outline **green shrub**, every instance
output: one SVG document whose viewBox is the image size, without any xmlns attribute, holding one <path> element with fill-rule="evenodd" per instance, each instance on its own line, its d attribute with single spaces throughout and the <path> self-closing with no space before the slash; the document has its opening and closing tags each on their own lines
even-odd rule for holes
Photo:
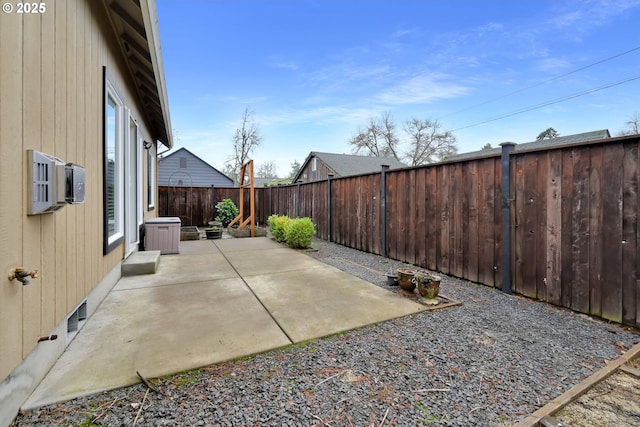
<svg viewBox="0 0 640 427">
<path fill-rule="evenodd" d="M 312 239 L 315 234 L 315 227 L 310 218 L 307 217 L 303 218 L 298 218 L 290 220 L 286 223 L 285 228 L 286 241 L 289 246 L 293 248 L 306 248 L 310 246 Z"/>
<path fill-rule="evenodd" d="M 288 216 L 272 215 L 268 218 L 269 226 L 270 230 L 276 241 L 281 242 L 286 242 L 286 224 L 291 221 Z"/>
<path fill-rule="evenodd" d="M 229 198 L 227 198 L 217 203 L 216 206 L 217 215 L 214 221 L 220 221 L 223 225 L 223 227 L 227 227 L 229 223 L 235 219 L 238 215 L 239 211 L 234 202 Z"/>
</svg>

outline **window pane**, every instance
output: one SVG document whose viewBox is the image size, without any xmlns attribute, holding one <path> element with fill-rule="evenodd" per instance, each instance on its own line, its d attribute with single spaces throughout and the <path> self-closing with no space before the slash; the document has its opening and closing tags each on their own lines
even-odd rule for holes
<svg viewBox="0 0 640 427">
<path fill-rule="evenodd" d="M 117 121 L 117 105 L 114 99 L 109 96 L 107 105 L 106 150 L 106 165 L 107 169 L 105 186 L 107 194 L 106 201 L 107 237 L 114 235 L 117 231 L 117 218 L 116 201 L 118 198 L 118 189 L 116 183 L 116 178 L 119 173 L 116 158 L 116 143 Z"/>
</svg>

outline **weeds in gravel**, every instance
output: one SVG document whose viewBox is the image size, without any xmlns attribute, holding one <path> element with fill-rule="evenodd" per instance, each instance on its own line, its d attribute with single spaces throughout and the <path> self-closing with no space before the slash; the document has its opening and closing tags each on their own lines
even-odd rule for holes
<svg viewBox="0 0 640 427">
<path fill-rule="evenodd" d="M 93 421 L 89 418 L 87 418 L 78 424 L 77 423 L 77 427 L 100 427 L 100 425 L 98 424 L 93 423 Z"/>
<path fill-rule="evenodd" d="M 181 387 L 189 385 L 194 383 L 198 381 L 198 377 L 203 371 L 203 369 L 194 369 L 196 370 L 184 371 L 177 374 L 164 377 L 170 382 L 177 386 Z"/>
</svg>

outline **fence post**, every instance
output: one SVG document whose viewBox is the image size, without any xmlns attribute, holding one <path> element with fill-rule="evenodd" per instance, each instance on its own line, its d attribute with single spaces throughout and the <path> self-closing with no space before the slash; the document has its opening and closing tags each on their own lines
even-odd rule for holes
<svg viewBox="0 0 640 427">
<path fill-rule="evenodd" d="M 331 182 L 334 175 L 332 174 L 328 174 L 327 181 L 327 241 L 330 242 L 332 241 L 332 205 L 331 201 L 332 199 Z"/>
<path fill-rule="evenodd" d="M 381 256 L 386 258 L 388 254 L 387 251 L 387 217 L 386 200 L 387 198 L 386 173 L 389 168 L 389 165 L 382 165 L 381 174 L 381 194 L 380 198 L 381 220 Z"/>
<path fill-rule="evenodd" d="M 502 148 L 501 157 L 501 204 L 502 210 L 501 219 L 502 243 L 501 247 L 502 281 L 502 291 L 511 295 L 511 287 L 512 267 L 511 263 L 512 257 L 511 251 L 512 245 L 511 232 L 512 228 L 511 217 L 511 167 L 510 154 L 514 149 L 516 144 L 512 142 L 506 142 L 499 144 Z"/>
</svg>

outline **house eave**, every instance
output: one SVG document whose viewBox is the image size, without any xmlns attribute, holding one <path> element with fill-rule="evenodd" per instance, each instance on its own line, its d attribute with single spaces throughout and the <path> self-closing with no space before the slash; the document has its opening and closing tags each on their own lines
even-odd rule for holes
<svg viewBox="0 0 640 427">
<path fill-rule="evenodd" d="M 103 0 L 106 9 L 115 34 L 118 39 L 121 48 L 152 131 L 154 138 L 169 148 L 173 147 L 169 106 L 162 57 L 157 12 L 154 0 Z"/>
</svg>

